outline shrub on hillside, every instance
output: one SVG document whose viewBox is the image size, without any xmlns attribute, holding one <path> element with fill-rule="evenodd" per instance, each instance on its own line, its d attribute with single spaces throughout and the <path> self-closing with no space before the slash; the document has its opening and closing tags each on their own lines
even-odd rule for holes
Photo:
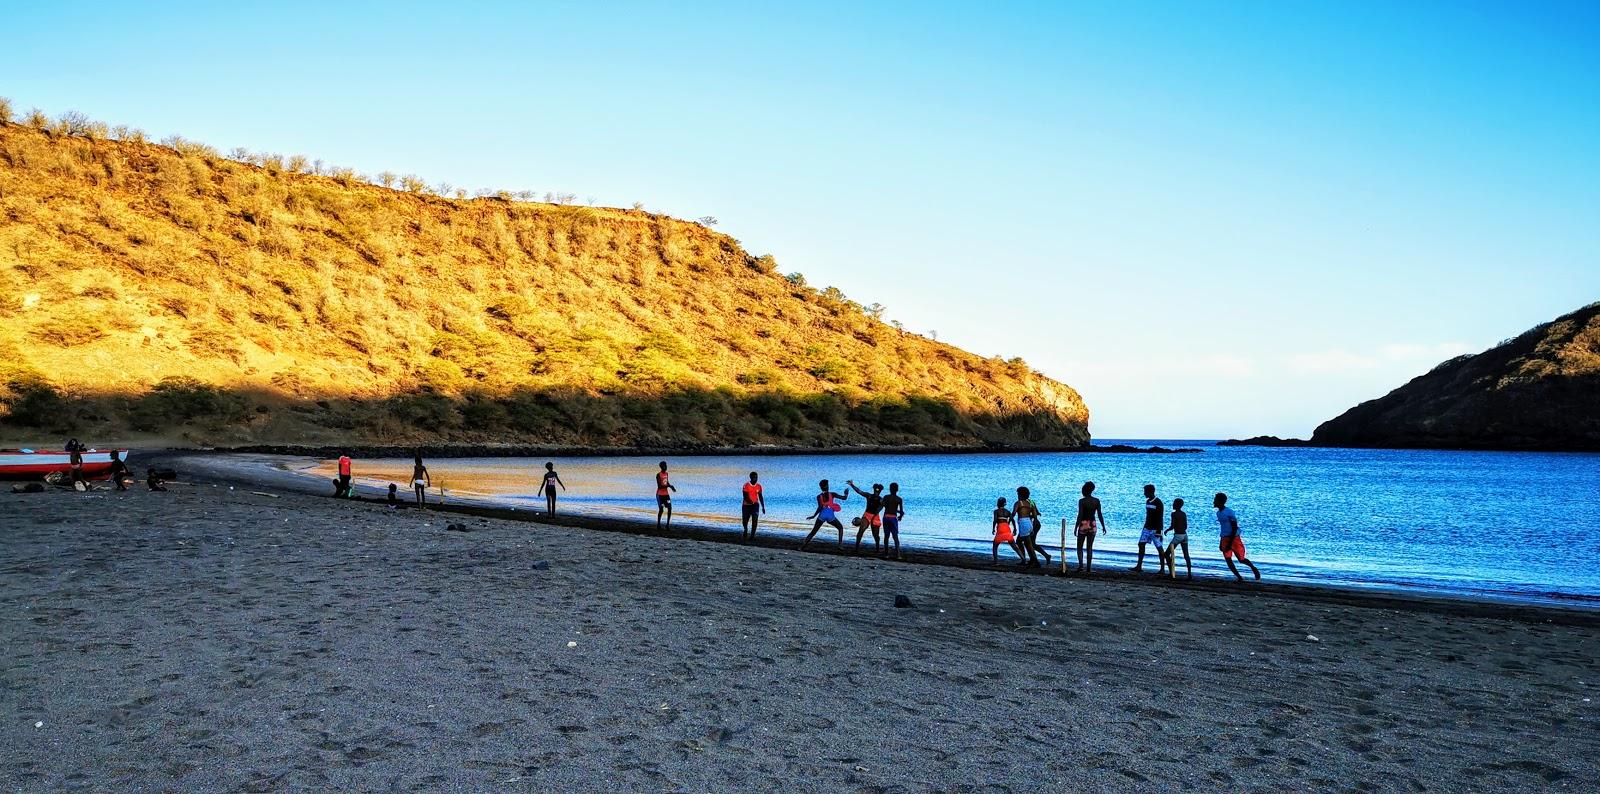
<svg viewBox="0 0 1600 794">
<path fill-rule="evenodd" d="M 53 318 L 35 326 L 32 331 L 34 337 L 60 347 L 75 347 L 97 341 L 107 336 L 94 315 L 79 315 L 78 316 Z"/>
<path fill-rule="evenodd" d="M 249 416 L 249 402 L 239 394 L 224 391 L 188 376 L 173 376 L 164 379 L 145 394 L 135 400 L 129 414 L 130 424 L 134 429 L 149 432 L 176 426 L 207 423 L 219 425 L 240 422 Z"/>
</svg>

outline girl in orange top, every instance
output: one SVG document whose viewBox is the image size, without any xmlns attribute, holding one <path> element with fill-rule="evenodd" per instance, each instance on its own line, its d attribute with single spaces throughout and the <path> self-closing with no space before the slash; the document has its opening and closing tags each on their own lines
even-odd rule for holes
<svg viewBox="0 0 1600 794">
<path fill-rule="evenodd" d="M 992 545 L 992 559 L 994 564 L 998 565 L 998 548 L 1003 543 L 1007 544 L 1018 556 L 1020 565 L 1027 565 L 1026 557 L 1015 541 L 1015 535 L 1012 524 L 1013 518 L 1011 511 L 1006 508 L 1007 502 L 1006 498 L 1002 497 L 997 499 L 996 507 L 992 514 L 994 534 Z"/>
</svg>

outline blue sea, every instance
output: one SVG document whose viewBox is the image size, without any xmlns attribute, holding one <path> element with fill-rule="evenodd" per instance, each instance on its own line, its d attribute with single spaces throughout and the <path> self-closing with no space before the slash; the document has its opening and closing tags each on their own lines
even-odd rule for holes
<svg viewBox="0 0 1600 794">
<path fill-rule="evenodd" d="M 1082 483 L 1095 481 L 1110 532 L 1096 542 L 1096 567 L 1131 567 L 1144 513 L 1143 485 L 1153 483 L 1164 502 L 1185 498 L 1196 576 L 1228 576 L 1216 548 L 1217 524 L 1210 500 L 1218 490 L 1229 494 L 1251 554 L 1267 580 L 1389 589 L 1471 598 L 1553 603 L 1600 608 L 1600 502 L 1600 454 L 1221 447 L 1209 441 L 1097 439 L 1096 443 L 1199 448 L 1198 454 L 1047 453 L 900 455 L 727 456 L 669 458 L 677 521 L 738 531 L 739 489 L 750 471 L 760 472 L 770 509 L 762 532 L 802 539 L 819 479 L 828 478 L 838 492 L 850 478 L 869 490 L 872 483 L 898 482 L 906 501 L 903 546 L 990 554 L 990 513 L 998 496 L 1014 500 L 1016 486 L 1028 486 L 1043 511 L 1042 542 L 1055 553 L 1062 518 L 1072 519 Z M 653 518 L 656 457 L 577 457 L 552 460 L 568 489 L 559 499 L 562 512 Z M 427 461 L 435 481 L 450 498 L 543 509 L 537 490 L 545 458 L 464 458 Z M 408 481 L 410 460 L 357 461 L 357 481 L 376 486 Z M 858 515 L 862 499 L 852 495 L 840 517 Z M 835 541 L 826 527 L 817 540 Z"/>
</svg>

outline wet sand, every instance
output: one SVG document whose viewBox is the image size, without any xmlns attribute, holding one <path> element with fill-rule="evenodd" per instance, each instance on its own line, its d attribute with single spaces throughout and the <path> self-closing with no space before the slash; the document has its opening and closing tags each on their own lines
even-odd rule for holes
<svg viewBox="0 0 1600 794">
<path fill-rule="evenodd" d="M 1252 790 L 1587 790 L 1599 779 L 1600 628 L 1588 617 L 1535 609 L 1467 611 L 1361 598 L 1019 575 L 955 567 L 887 563 L 838 555 L 375 506 L 259 487 L 179 484 L 171 492 L 0 494 L 1 788 L 254 791 L 302 789 L 825 791 Z M 895 594 L 909 595 L 913 608 L 894 609 Z"/>
</svg>

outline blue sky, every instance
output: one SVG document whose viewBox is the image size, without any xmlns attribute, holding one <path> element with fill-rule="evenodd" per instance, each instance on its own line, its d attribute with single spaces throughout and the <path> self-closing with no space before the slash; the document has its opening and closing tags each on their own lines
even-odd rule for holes
<svg viewBox="0 0 1600 794">
<path fill-rule="evenodd" d="M 805 4 L 563 3 L 541 4 L 116 4 L 57 2 L 8 7 L 0 91 L 22 109 L 81 110 L 96 118 L 231 147 L 305 155 L 368 172 L 391 170 L 463 186 L 562 192 L 689 217 L 717 215 L 723 230 L 810 280 L 889 307 L 888 317 L 985 355 L 1016 355 L 1084 392 L 1096 437 L 1222 437 L 1261 433 L 1296 434 L 1461 352 L 1475 351 L 1600 297 L 1600 3 L 1427 3 Z"/>
</svg>

